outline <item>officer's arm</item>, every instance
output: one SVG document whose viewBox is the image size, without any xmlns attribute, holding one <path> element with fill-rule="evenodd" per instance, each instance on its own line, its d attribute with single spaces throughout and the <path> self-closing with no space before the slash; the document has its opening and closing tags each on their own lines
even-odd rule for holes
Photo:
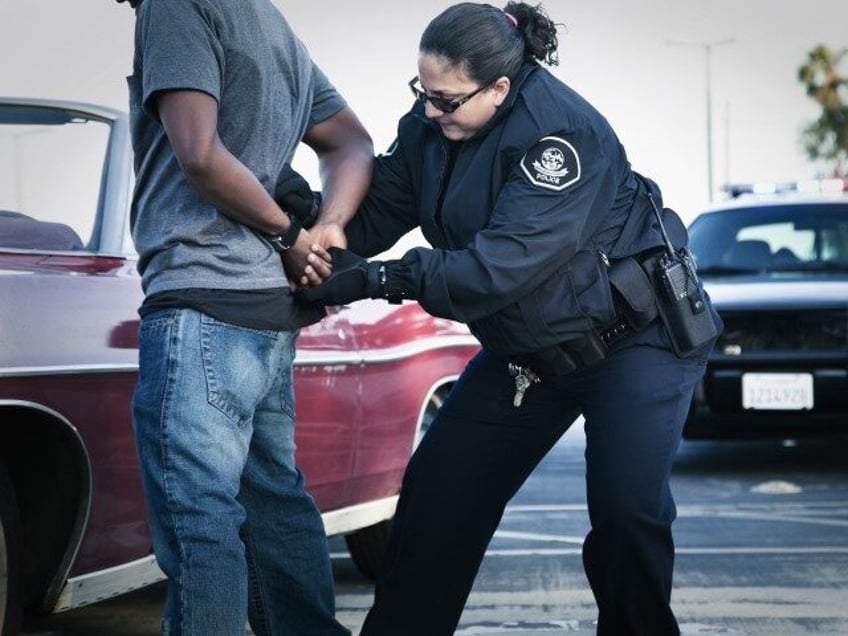
<svg viewBox="0 0 848 636">
<path fill-rule="evenodd" d="M 557 135 L 558 141 L 545 140 L 532 149 L 513 169 L 499 196 L 489 223 L 465 249 L 452 251 L 418 248 L 409 251 L 392 270 L 390 283 L 394 289 L 403 288 L 404 296 L 417 299 L 427 311 L 435 315 L 468 322 L 490 315 L 515 302 L 552 276 L 568 277 L 567 265 L 584 246 L 600 219 L 609 214 L 617 189 L 617 176 L 611 173 L 611 163 L 603 154 L 602 145 L 592 132 Z M 562 152 L 565 160 L 561 170 L 537 171 L 536 167 L 543 151 Z"/>
</svg>

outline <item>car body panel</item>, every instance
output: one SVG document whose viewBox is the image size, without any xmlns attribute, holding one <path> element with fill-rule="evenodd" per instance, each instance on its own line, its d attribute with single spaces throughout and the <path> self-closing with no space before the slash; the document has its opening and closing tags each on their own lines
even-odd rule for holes
<svg viewBox="0 0 848 636">
<path fill-rule="evenodd" d="M 78 250 L 17 247 L 0 219 L 0 460 L 9 465 L 25 525 L 39 530 L 26 559 L 28 607 L 48 611 L 66 610 L 124 592 L 163 578 L 153 557 L 133 436 L 130 402 L 138 371 L 138 308 L 143 298 L 127 225 L 132 181 L 127 119 L 123 113 L 90 105 L 56 101 L 0 98 L 0 215 L 19 223 L 23 210 L 12 205 L 18 199 L 39 204 L 52 228 L 67 223 L 81 238 Z M 297 459 L 330 533 L 347 533 L 392 517 L 405 465 L 416 440 L 426 404 L 436 388 L 450 384 L 480 347 L 464 325 L 427 315 L 416 302 L 397 305 L 369 300 L 329 310 L 323 321 L 300 330 L 294 372 L 297 416 Z M 14 165 L 16 146 L 3 136 L 4 124 L 10 124 L 17 135 L 35 140 L 27 120 L 37 113 L 32 128 L 48 133 L 68 125 L 77 136 L 89 120 L 108 129 L 100 159 L 92 161 L 92 180 L 102 183 L 89 187 L 89 206 L 79 207 L 93 219 L 73 220 L 50 208 L 50 193 L 41 180 L 64 156 L 21 158 L 24 185 L 16 196 L 2 197 L 16 182 L 2 172 Z M 63 478 L 60 473 L 67 468 L 68 482 L 52 504 L 46 492 Z M 55 534 L 35 520 L 40 514 L 56 523 Z M 64 199 L 64 191 L 53 194 L 53 206 Z"/>
</svg>

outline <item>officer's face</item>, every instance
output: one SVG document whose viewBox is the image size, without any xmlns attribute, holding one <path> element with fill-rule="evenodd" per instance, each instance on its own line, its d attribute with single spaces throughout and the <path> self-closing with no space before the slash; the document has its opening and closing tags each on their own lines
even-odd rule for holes
<svg viewBox="0 0 848 636">
<path fill-rule="evenodd" d="M 476 92 L 481 88 L 479 84 L 469 78 L 462 69 L 449 63 L 445 58 L 431 54 L 422 54 L 419 58 L 419 79 L 421 88 L 426 95 L 442 98 L 451 101 L 457 101 L 475 93 L 451 113 L 442 111 L 429 100 L 425 101 L 425 115 L 438 122 L 446 138 L 456 141 L 467 139 L 474 136 L 492 117 L 509 92 L 509 80 L 504 76 L 490 86 Z"/>
</svg>

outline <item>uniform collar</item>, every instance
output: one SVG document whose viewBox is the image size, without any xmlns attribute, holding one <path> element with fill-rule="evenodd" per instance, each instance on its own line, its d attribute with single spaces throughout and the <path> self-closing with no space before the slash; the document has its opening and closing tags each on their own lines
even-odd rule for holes
<svg viewBox="0 0 848 636">
<path fill-rule="evenodd" d="M 492 117 L 480 130 L 475 137 L 484 137 L 494 127 L 501 121 L 506 118 L 511 111 L 519 97 L 523 87 L 527 80 L 539 67 L 537 63 L 533 62 L 524 64 L 511 82 L 510 92 Z"/>
</svg>

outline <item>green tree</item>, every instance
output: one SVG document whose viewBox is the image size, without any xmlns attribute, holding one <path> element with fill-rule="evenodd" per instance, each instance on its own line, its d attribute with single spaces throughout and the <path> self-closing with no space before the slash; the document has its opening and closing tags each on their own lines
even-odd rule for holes
<svg viewBox="0 0 848 636">
<path fill-rule="evenodd" d="M 822 115 L 806 127 L 802 135 L 802 145 L 812 161 L 823 160 L 833 164 L 833 176 L 845 176 L 848 168 L 848 71 L 843 67 L 848 65 L 848 48 L 835 51 L 824 45 L 818 45 L 808 53 L 807 62 L 798 69 L 798 80 L 805 85 L 807 94 L 822 107 Z"/>
</svg>

